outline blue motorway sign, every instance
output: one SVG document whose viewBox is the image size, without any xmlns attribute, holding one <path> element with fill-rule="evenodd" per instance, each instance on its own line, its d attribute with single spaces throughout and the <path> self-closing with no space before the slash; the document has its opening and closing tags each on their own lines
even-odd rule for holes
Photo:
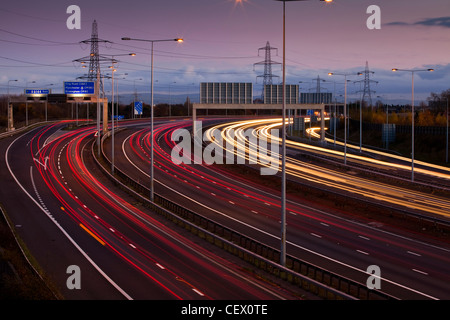
<svg viewBox="0 0 450 320">
<path fill-rule="evenodd" d="M 64 93 L 67 94 L 80 94 L 91 95 L 95 94 L 95 82 L 91 81 L 85 81 L 83 82 L 64 82 Z"/>
<path fill-rule="evenodd" d="M 48 89 L 25 89 L 25 94 L 28 95 L 46 95 L 50 94 L 50 90 Z"/>
<path fill-rule="evenodd" d="M 142 115 L 143 109 L 143 103 L 140 101 L 138 101 L 134 103 L 135 116 L 136 115 Z"/>
</svg>

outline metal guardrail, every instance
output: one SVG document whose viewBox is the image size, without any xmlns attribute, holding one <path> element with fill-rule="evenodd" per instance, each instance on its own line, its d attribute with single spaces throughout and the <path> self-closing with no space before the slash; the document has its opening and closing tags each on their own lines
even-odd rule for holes
<svg viewBox="0 0 450 320">
<path fill-rule="evenodd" d="M 103 142 L 109 135 L 103 135 L 101 146 L 101 159 L 97 158 L 94 148 L 96 143 L 92 143 L 92 154 L 97 164 L 108 178 L 114 183 L 132 195 L 155 213 L 159 214 L 203 239 L 246 261 L 263 270 L 322 298 L 332 300 L 392 300 L 397 298 L 383 292 L 370 289 L 365 285 L 320 267 L 288 255 L 286 259 L 286 267 L 279 264 L 280 251 L 239 233 L 214 221 L 204 217 L 178 204 L 155 193 L 153 203 L 144 195 L 150 195 L 150 190 L 146 187 L 132 179 L 116 167 L 113 175 L 99 162 L 104 161 L 109 168 L 111 163 L 104 153 Z"/>
</svg>

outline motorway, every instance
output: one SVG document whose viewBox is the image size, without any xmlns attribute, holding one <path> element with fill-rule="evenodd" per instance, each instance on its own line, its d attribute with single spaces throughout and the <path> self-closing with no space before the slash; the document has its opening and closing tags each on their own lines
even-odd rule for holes
<svg viewBox="0 0 450 320">
<path fill-rule="evenodd" d="M 286 172 L 290 177 L 308 181 L 321 185 L 321 189 L 338 189 L 347 193 L 376 200 L 392 207 L 405 208 L 426 214 L 444 218 L 450 218 L 450 203 L 449 199 L 392 185 L 358 177 L 353 174 L 331 170 L 314 164 L 298 160 L 293 157 L 288 157 Z M 241 122 L 216 126 L 209 128 L 206 133 L 208 137 L 212 136 L 212 131 L 219 130 L 223 132 L 223 141 L 232 140 L 232 144 L 244 154 L 245 150 L 245 142 L 247 138 L 244 132 L 249 131 L 256 138 L 273 139 L 281 143 L 281 139 L 270 134 L 270 130 L 282 125 L 279 121 L 268 120 L 268 124 L 260 121 L 256 122 L 257 126 L 253 131 L 252 127 L 255 126 L 255 121 Z M 357 161 L 367 167 L 371 166 L 386 167 L 390 170 L 410 170 L 410 166 L 394 163 L 392 159 L 406 160 L 400 157 L 384 153 L 383 157 L 391 157 L 390 161 L 376 159 L 371 157 L 348 153 L 349 162 Z M 434 179 L 442 179 L 441 183 L 447 185 L 447 190 L 450 190 L 450 169 L 418 162 L 422 166 L 416 169 L 416 174 L 425 175 Z M 310 145 L 288 140 L 287 147 L 293 151 L 305 151 L 330 154 L 342 158 L 343 152 Z M 235 132 L 236 140 L 229 135 L 230 130 Z M 258 152 L 264 155 L 268 153 L 267 149 Z M 215 144 L 220 145 L 219 141 L 215 140 Z M 257 146 L 253 146 L 253 150 L 257 150 Z M 377 155 L 382 153 L 374 150 Z M 281 167 L 281 161 L 276 167 Z M 440 169 L 438 171 L 432 169 Z"/>
<path fill-rule="evenodd" d="M 65 299 L 135 299 L 184 300 L 203 299 L 207 300 L 226 299 L 294 299 L 287 291 L 270 286 L 246 274 L 240 266 L 225 258 L 205 249 L 205 245 L 197 243 L 191 238 L 161 222 L 145 209 L 130 202 L 126 195 L 116 190 L 98 172 L 91 154 L 91 146 L 94 139 L 95 129 L 92 125 L 73 130 L 65 130 L 67 123 L 60 122 L 31 130 L 26 133 L 1 140 L 2 164 L 2 186 L 0 198 L 19 235 L 45 272 L 56 284 Z M 68 278 L 67 267 L 77 265 L 81 271 L 81 289 L 70 289 L 65 285 Z"/>
<path fill-rule="evenodd" d="M 293 299 L 287 291 L 271 288 L 244 273 L 238 264 L 208 250 L 201 244 L 158 219 L 105 179 L 92 160 L 91 151 L 95 128 L 88 125 L 75 130 L 63 130 L 67 123 L 62 122 L 30 130 L 24 134 L 1 140 L 2 184 L 0 199 L 22 238 L 43 268 L 57 283 L 64 296 L 69 299 Z M 309 205 L 302 198 L 288 197 L 287 250 L 289 254 L 360 282 L 366 283 L 368 266 L 377 265 L 381 268 L 382 290 L 400 299 L 450 299 L 450 243 L 388 226 L 376 226 L 366 221 L 343 216 L 341 212 Z M 170 156 L 175 144 L 171 137 L 176 128 L 191 129 L 192 122 L 187 118 L 174 121 L 161 120 L 155 121 L 155 192 L 185 207 L 275 248 L 279 248 L 280 218 L 280 194 L 269 187 L 258 185 L 232 173 L 219 165 L 175 164 Z M 350 191 L 366 196 L 370 190 L 377 202 L 384 192 L 387 203 L 396 197 L 396 205 L 409 206 L 410 200 L 398 203 L 403 198 L 415 199 L 414 205 L 428 206 L 436 214 L 449 214 L 449 200 L 423 194 L 395 195 L 407 191 L 396 189 L 352 176 L 343 176 L 321 167 L 302 163 L 289 157 L 289 176 L 299 175 L 307 168 L 315 184 L 325 183 L 324 189 L 344 185 L 348 188 L 360 187 Z M 114 140 L 114 162 L 117 168 L 144 185 L 149 185 L 149 160 L 151 137 L 146 120 L 122 122 Z M 69 290 L 65 285 L 68 265 L 79 265 L 82 271 L 82 290 Z M 241 121 L 233 123 L 239 130 L 252 127 L 255 134 L 268 134 L 270 128 L 277 126 L 277 120 L 255 122 Z M 225 133 L 231 125 L 214 120 L 204 121 Z M 105 141 L 105 153 L 111 158 L 111 138 Z M 341 183 L 333 187 L 332 183 L 339 179 Z"/>
<path fill-rule="evenodd" d="M 382 273 L 382 290 L 401 299 L 448 299 L 450 274 L 448 265 L 450 259 L 448 243 L 437 243 L 402 230 L 375 227 L 369 223 L 346 218 L 339 214 L 304 205 L 302 200 L 288 198 L 288 254 L 292 255 L 364 283 L 367 278 L 366 270 L 369 265 L 379 265 Z M 280 220 L 279 193 L 269 188 L 260 186 L 236 176 L 217 165 L 174 164 L 171 158 L 171 151 L 175 144 L 171 137 L 175 129 L 190 128 L 191 121 L 160 123 L 155 131 L 155 192 L 194 211 L 273 247 L 279 247 Z M 135 180 L 148 185 L 150 142 L 148 125 L 128 127 L 115 136 L 115 165 Z M 442 207 L 448 205 L 448 199 L 440 199 Z M 105 151 L 110 152 L 111 146 L 106 143 Z"/>
</svg>

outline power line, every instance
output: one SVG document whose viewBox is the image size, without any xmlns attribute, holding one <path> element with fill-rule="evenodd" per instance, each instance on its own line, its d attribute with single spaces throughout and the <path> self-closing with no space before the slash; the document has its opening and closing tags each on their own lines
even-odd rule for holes
<svg viewBox="0 0 450 320">
<path fill-rule="evenodd" d="M 267 41 L 266 46 L 258 49 L 258 55 L 261 50 L 265 50 L 265 57 L 264 61 L 260 62 L 254 64 L 254 66 L 259 65 L 264 65 L 264 74 L 256 77 L 262 77 L 263 79 L 263 88 L 261 96 L 261 99 L 264 100 L 264 88 L 268 85 L 273 85 L 272 78 L 276 77 L 280 77 L 278 76 L 273 74 L 272 71 L 272 65 L 277 64 L 281 64 L 281 63 L 273 61 L 271 57 L 271 51 L 274 50 L 278 50 L 277 48 L 271 47 L 269 41 Z"/>
</svg>

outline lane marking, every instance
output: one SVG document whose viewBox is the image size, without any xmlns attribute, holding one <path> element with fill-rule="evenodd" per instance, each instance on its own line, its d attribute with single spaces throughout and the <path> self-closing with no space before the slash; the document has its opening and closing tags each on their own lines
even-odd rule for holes
<svg viewBox="0 0 450 320">
<path fill-rule="evenodd" d="M 192 290 L 198 294 L 198 295 L 203 296 L 205 295 L 200 291 L 197 289 L 193 288 Z"/>
<path fill-rule="evenodd" d="M 414 252 L 408 251 L 406 252 L 412 255 L 419 256 L 419 257 L 422 255 Z"/>
<path fill-rule="evenodd" d="M 74 246 L 103 277 L 122 294 L 125 298 L 129 300 L 133 300 L 131 296 L 128 294 L 109 277 L 94 261 L 75 241 L 67 232 L 56 220 L 51 214 L 48 210 L 38 203 L 36 199 L 32 196 L 20 182 L 12 170 L 9 161 L 9 152 L 12 146 L 20 139 L 24 137 L 27 133 L 18 137 L 10 144 L 6 150 L 5 155 L 5 161 L 9 172 L 13 178 L 16 183 L 22 190 L 30 199 L 55 225 Z"/>
<path fill-rule="evenodd" d="M 411 269 L 416 272 L 424 275 L 428 275 L 428 273 L 420 270 L 415 269 Z"/>
<path fill-rule="evenodd" d="M 105 246 L 105 242 L 103 241 L 97 236 L 81 223 L 79 224 L 82 229 L 83 229 L 90 235 L 95 239 L 101 244 L 104 246 Z"/>
<path fill-rule="evenodd" d="M 239 223 L 250 228 L 268 236 L 276 239 L 280 240 L 280 238 L 270 233 L 234 218 L 218 210 L 208 206 L 203 203 L 188 196 L 167 185 L 156 179 L 155 178 L 155 182 L 157 182 L 168 189 L 176 194 L 181 196 L 190 201 L 201 206 L 218 214 L 226 217 L 231 220 Z M 292 242 L 288 241 L 289 244 L 306 251 L 314 254 L 320 257 L 339 264 L 349 268 L 356 271 L 366 274 L 366 270 L 363 270 L 349 264 L 330 257 L 312 250 L 305 247 Z M 416 293 L 434 300 L 439 300 L 435 297 L 392 280 L 388 279 L 384 279 L 384 281 L 405 289 Z M 141 168 L 131 161 L 125 149 L 125 144 L 129 137 L 122 142 L 122 151 L 124 155 L 128 162 L 145 176 L 149 177 L 149 174 L 142 170 Z M 326 214 L 328 214 L 320 210 L 314 209 L 316 211 Z M 205 176 L 200 176 L 203 178 Z M 215 196 L 212 192 L 211 194 Z"/>
<path fill-rule="evenodd" d="M 155 264 L 160 268 L 160 269 L 165 270 L 165 267 L 158 263 Z"/>
</svg>

